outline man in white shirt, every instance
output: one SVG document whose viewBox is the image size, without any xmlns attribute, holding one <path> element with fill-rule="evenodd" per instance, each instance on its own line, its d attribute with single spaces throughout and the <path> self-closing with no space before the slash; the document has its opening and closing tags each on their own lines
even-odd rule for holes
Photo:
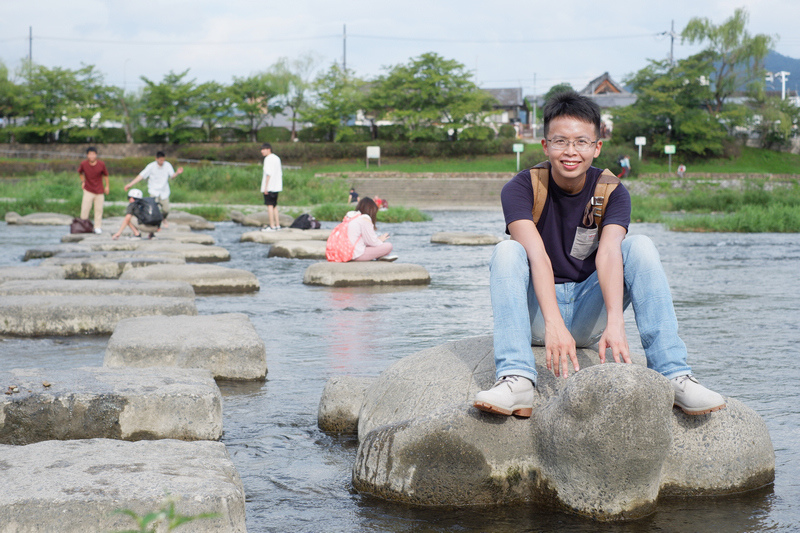
<svg viewBox="0 0 800 533">
<path fill-rule="evenodd" d="M 278 199 L 278 195 L 282 190 L 282 167 L 280 158 L 275 154 L 272 153 L 272 149 L 270 143 L 262 143 L 261 153 L 264 157 L 262 178 L 260 190 L 264 197 L 264 202 L 268 209 L 269 221 L 269 226 L 263 228 L 263 231 L 274 231 L 280 229 L 279 219 L 277 205 Z"/>
<path fill-rule="evenodd" d="M 148 194 L 155 199 L 159 203 L 164 221 L 163 227 L 167 227 L 166 219 L 169 212 L 169 197 L 170 193 L 169 180 L 174 178 L 183 173 L 183 167 L 179 167 L 176 172 L 170 163 L 165 161 L 165 153 L 159 150 L 156 155 L 156 160 L 148 164 L 139 174 L 139 175 L 124 187 L 125 192 L 141 180 L 146 179 L 148 184 Z"/>
</svg>

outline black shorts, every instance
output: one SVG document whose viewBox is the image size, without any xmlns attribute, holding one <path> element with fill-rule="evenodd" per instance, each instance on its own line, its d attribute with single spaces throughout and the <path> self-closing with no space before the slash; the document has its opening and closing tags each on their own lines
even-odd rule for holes
<svg viewBox="0 0 800 533">
<path fill-rule="evenodd" d="M 279 193 L 277 192 L 268 192 L 264 194 L 264 204 L 268 206 L 276 206 L 278 201 L 278 197 Z"/>
</svg>

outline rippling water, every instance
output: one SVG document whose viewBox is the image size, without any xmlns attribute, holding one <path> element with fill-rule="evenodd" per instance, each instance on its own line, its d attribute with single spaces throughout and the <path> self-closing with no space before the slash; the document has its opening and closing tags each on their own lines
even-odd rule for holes
<svg viewBox="0 0 800 533">
<path fill-rule="evenodd" d="M 356 449 L 355 438 L 327 436 L 315 426 L 320 392 L 330 376 L 344 374 L 375 376 L 395 360 L 425 348 L 468 336 L 490 334 L 492 322 L 488 286 L 488 262 L 492 247 L 460 247 L 430 244 L 431 233 L 448 230 L 502 233 L 503 221 L 499 211 L 432 212 L 432 222 L 381 225 L 390 234 L 401 261 L 424 265 L 433 277 L 430 287 L 393 289 L 336 289 L 304 286 L 301 278 L 310 261 L 267 258 L 268 246 L 237 241 L 244 228 L 223 222 L 211 234 L 232 253 L 230 266 L 254 271 L 261 283 L 261 291 L 252 295 L 198 297 L 199 313 L 243 312 L 249 315 L 267 346 L 269 372 L 266 383 L 223 383 L 224 441 L 243 479 L 247 495 L 247 523 L 249 532 L 294 531 L 593 531 L 626 532 L 722 531 L 792 531 L 800 529 L 800 385 L 800 283 L 800 234 L 692 234 L 667 232 L 658 225 L 633 224 L 631 233 L 647 233 L 657 244 L 671 283 L 682 335 L 690 349 L 690 363 L 704 383 L 751 406 L 766 420 L 776 453 L 776 484 L 759 491 L 721 498 L 676 499 L 661 501 L 655 515 L 628 524 L 600 524 L 560 513 L 534 511 L 527 507 L 455 510 L 412 508 L 358 495 L 350 487 L 350 472 Z M 101 365 L 107 337 L 75 337 L 60 339 L 0 339 L 2 367 L 69 367 Z M 64 228 L 0 225 L 1 265 L 19 264 L 27 247 L 58 242 Z M 631 344 L 637 339 L 630 310 L 626 316 Z"/>
</svg>

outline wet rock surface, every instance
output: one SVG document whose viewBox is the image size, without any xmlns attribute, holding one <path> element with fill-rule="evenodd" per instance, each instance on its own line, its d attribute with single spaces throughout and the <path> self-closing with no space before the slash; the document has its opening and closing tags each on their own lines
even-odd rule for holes
<svg viewBox="0 0 800 533">
<path fill-rule="evenodd" d="M 128 516 L 118 513 L 118 509 L 127 509 L 141 516 L 163 509 L 167 495 L 174 501 L 176 511 L 182 515 L 219 514 L 217 518 L 192 521 L 187 532 L 245 533 L 245 494 L 241 480 L 223 443 L 206 441 L 186 442 L 169 439 L 133 442 L 104 439 L 48 441 L 22 446 L 0 445 L 0 467 L 6 480 L 14 480 L 0 485 L 0 526 L 4 532 L 43 532 L 76 533 L 117 531 L 135 528 L 135 522 Z"/>
<path fill-rule="evenodd" d="M 161 317 L 143 317 L 124 320 L 118 324 L 108 342 L 104 362 L 105 367 L 142 367 L 163 366 L 187 368 L 201 368 L 209 370 L 215 378 L 231 380 L 260 380 L 265 378 L 267 371 L 266 351 L 265 346 L 248 317 L 239 313 L 212 315 Z"/>
<path fill-rule="evenodd" d="M 64 269 L 59 266 L 2 266 L 0 269 L 0 284 L 12 280 L 42 280 L 65 279 L 67 274 Z"/>
<path fill-rule="evenodd" d="M 222 418 L 221 395 L 210 373 L 204 370 L 164 368 L 134 369 L 118 369 L 87 367 L 68 370 L 23 369 L 0 371 L 0 389 L 7 393 L 0 396 L 0 444 L 24 445 L 46 440 L 105 438 L 132 440 L 152 439 L 217 440 L 222 436 Z"/>
<path fill-rule="evenodd" d="M 5 219 L 8 224 L 29 225 L 70 225 L 74 217 L 72 216 L 56 213 L 43 212 L 39 213 L 32 213 L 28 215 L 21 216 L 14 212 L 8 212 Z"/>
<path fill-rule="evenodd" d="M 48 280 L 38 281 L 17 280 L 6 282 L 0 285 L 0 296 L 27 295 L 114 295 L 118 296 L 147 295 L 155 297 L 167 297 L 194 298 L 194 292 L 190 284 L 185 282 L 159 281 L 146 281 L 130 280 L 126 281 L 112 280 Z"/>
<path fill-rule="evenodd" d="M 265 231 L 257 230 L 243 233 L 240 238 L 240 242 L 254 242 L 264 244 L 272 244 L 285 241 L 296 241 L 317 240 L 326 241 L 331 231 L 326 229 L 317 229 L 303 230 L 291 228 L 284 228 L 278 231 Z"/>
<path fill-rule="evenodd" d="M 308 285 L 318 285 L 334 287 L 368 286 L 379 285 L 426 285 L 430 283 L 430 276 L 426 269 L 419 265 L 378 261 L 351 262 L 344 263 L 322 262 L 313 264 L 305 270 L 303 282 Z"/>
<path fill-rule="evenodd" d="M 239 269 L 228 268 L 216 265 L 194 264 L 184 265 L 155 265 L 129 270 L 120 276 L 120 280 L 145 280 L 184 281 L 191 284 L 196 294 L 242 293 L 258 291 L 260 287 L 258 280 L 255 275 L 248 271 Z"/>
<path fill-rule="evenodd" d="M 279 257 L 297 259 L 303 259 L 326 260 L 326 242 L 319 240 L 306 240 L 304 241 L 283 241 L 277 242 L 270 247 L 268 257 Z"/>
<path fill-rule="evenodd" d="M 494 245 L 504 240 L 496 235 L 465 232 L 437 232 L 432 235 L 431 242 L 434 243 L 456 245 L 471 245 L 475 246 L 490 245 Z"/>
<path fill-rule="evenodd" d="M 67 279 L 117 279 L 125 272 L 131 269 L 160 264 L 185 264 L 185 258 L 181 254 L 169 252 L 142 252 L 135 250 L 129 251 L 101 252 L 78 252 L 64 253 L 42 260 L 41 266 L 60 266 L 64 271 Z"/>
</svg>

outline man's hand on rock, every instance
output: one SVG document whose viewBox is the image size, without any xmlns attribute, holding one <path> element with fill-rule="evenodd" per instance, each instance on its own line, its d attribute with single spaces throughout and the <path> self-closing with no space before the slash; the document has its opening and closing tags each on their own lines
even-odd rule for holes
<svg viewBox="0 0 800 533">
<path fill-rule="evenodd" d="M 580 369 L 576 354 L 576 345 L 574 339 L 563 323 L 560 326 L 546 327 L 545 338 L 546 364 L 548 369 L 554 372 L 555 376 L 562 376 L 567 379 L 569 373 L 569 362 L 572 361 L 573 367 L 576 372 Z"/>
</svg>

